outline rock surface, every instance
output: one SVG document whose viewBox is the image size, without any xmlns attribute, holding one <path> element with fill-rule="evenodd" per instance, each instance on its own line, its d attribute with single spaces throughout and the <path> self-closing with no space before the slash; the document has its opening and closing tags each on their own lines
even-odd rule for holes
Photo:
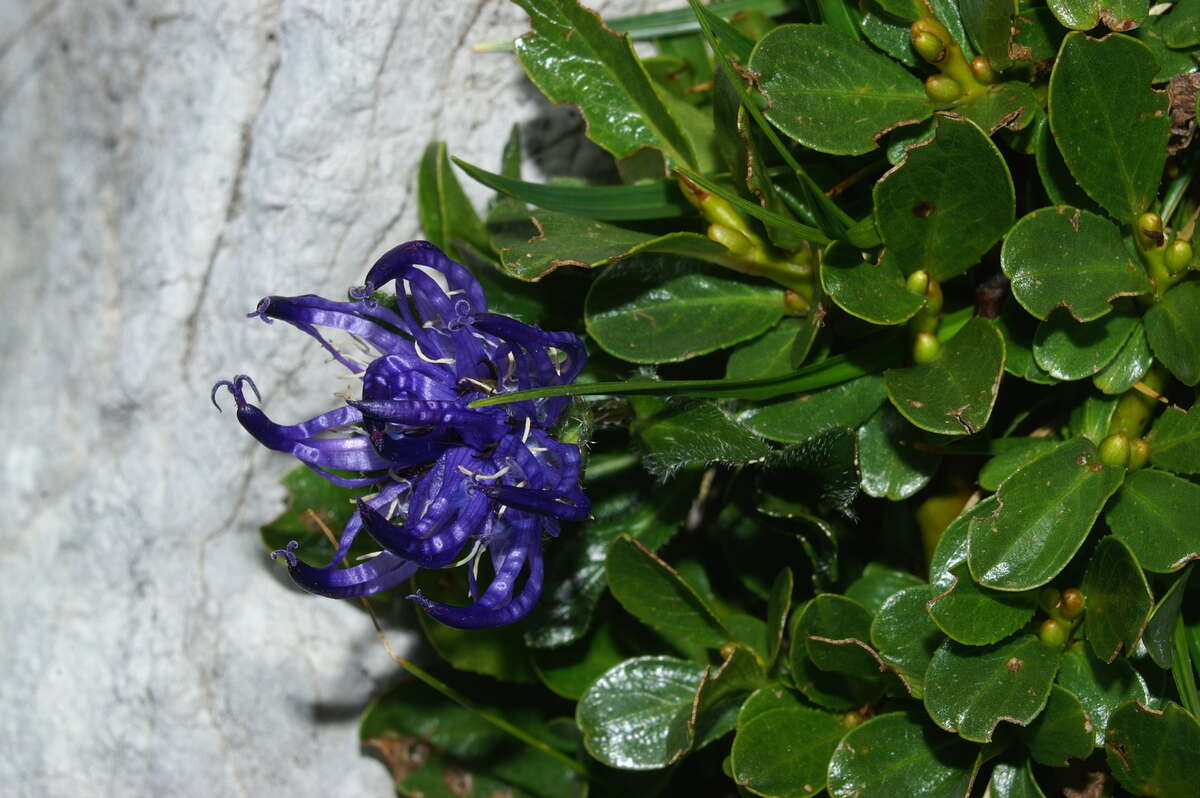
<svg viewBox="0 0 1200 798">
<path fill-rule="evenodd" d="M 4 666 L 0 689 L 0 782 L 9 796 L 383 796 L 393 794 L 386 770 L 358 752 L 354 720 L 371 695 L 398 675 L 362 614 L 347 606 L 296 592 L 258 546 L 257 526 L 281 511 L 284 495 L 277 479 L 292 463 L 253 444 L 229 414 L 219 416 L 208 401 L 213 381 L 249 371 L 263 389 L 266 410 L 280 420 L 301 419 L 331 406 L 338 385 L 317 347 L 293 328 L 245 320 L 259 297 L 270 293 L 342 295 L 385 248 L 419 235 L 414 192 L 415 165 L 427 141 L 438 137 L 469 161 L 493 166 L 512 122 L 522 122 L 535 161 L 553 173 L 569 173 L 580 152 L 552 144 L 580 125 L 570 109 L 548 107 L 507 54 L 473 54 L 470 44 L 513 36 L 526 28 L 521 9 L 500 0 L 363 0 L 354 3 L 278 0 L 208 3 L 201 0 L 9 0 L 0 9 L 0 346 L 4 357 L 0 553 L 0 629 Z M 612 14 L 680 4 L 624 0 L 593 4 Z"/>
</svg>

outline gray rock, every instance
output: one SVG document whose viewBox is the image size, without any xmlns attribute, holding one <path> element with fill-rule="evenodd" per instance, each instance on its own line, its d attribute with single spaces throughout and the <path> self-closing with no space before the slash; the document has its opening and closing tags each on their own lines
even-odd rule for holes
<svg viewBox="0 0 1200 798">
<path fill-rule="evenodd" d="M 414 190 L 415 165 L 428 139 L 441 138 L 467 160 L 493 167 L 513 121 L 543 145 L 580 125 L 574 113 L 542 102 L 509 55 L 472 53 L 473 42 L 510 37 L 526 28 L 521 10 L 500 0 L 407 0 L 328 2 L 157 0 L 11 0 L 0 5 L 0 349 L 4 354 L 0 553 L 0 627 L 4 665 L 0 688 L 0 785 L 12 796 L 381 796 L 393 793 L 385 768 L 359 754 L 354 720 L 371 695 L 398 675 L 362 612 L 296 591 L 260 549 L 256 527 L 281 511 L 284 495 L 277 480 L 293 463 L 262 449 L 208 403 L 211 383 L 241 371 L 254 374 L 273 417 L 297 420 L 332 406 L 339 383 L 317 347 L 290 327 L 246 320 L 258 298 L 269 293 L 342 295 L 384 249 L 419 235 Z M 534 158 L 543 168 L 577 170 L 588 148 L 557 147 Z M 596 5 L 625 12 L 674 3 L 627 0 Z M 412 645 L 403 629 L 391 631 L 396 646 Z M 487 192 L 467 187 L 480 203 Z"/>
</svg>

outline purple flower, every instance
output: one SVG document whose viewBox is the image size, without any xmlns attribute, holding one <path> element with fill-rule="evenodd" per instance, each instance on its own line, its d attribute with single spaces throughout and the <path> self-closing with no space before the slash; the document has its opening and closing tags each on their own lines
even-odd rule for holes
<svg viewBox="0 0 1200 798">
<path fill-rule="evenodd" d="M 591 508 L 579 485 L 581 460 L 578 446 L 559 442 L 549 434 L 570 400 L 565 398 L 530 400 L 479 409 L 468 407 L 473 400 L 493 394 L 573 382 L 587 360 L 583 345 L 573 333 L 546 331 L 488 311 L 481 287 L 468 270 L 425 241 L 414 241 L 389 250 L 369 271 L 364 287 L 351 292 L 352 301 L 336 302 L 312 295 L 264 298 L 250 317 L 288 322 L 312 336 L 362 383 L 362 398 L 293 426 L 278 425 L 247 400 L 245 385 L 262 401 L 252 380 L 243 374 L 214 385 L 213 396 L 224 387 L 234 396 L 241 425 L 264 446 L 291 454 L 325 478 L 340 486 L 374 486 L 378 491 L 359 502 L 359 511 L 345 527 L 333 559 L 323 567 L 308 566 L 295 555 L 296 542 L 272 555 L 285 557 L 292 578 L 307 591 L 335 598 L 369 595 L 398 585 L 421 568 L 444 568 L 469 562 L 471 606 L 450 606 L 417 595 L 409 596 L 440 622 L 463 629 L 508 624 L 525 616 L 540 597 L 543 582 L 542 535 L 557 536 L 560 520 L 582 520 Z M 372 354 L 366 363 L 338 350 L 318 330 L 319 326 L 342 331 Z M 351 568 L 339 567 L 356 536 L 365 530 L 381 551 Z M 475 581 L 479 559 L 490 554 L 493 576 L 484 590 Z M 395 305 L 372 300 L 373 292 L 395 281 Z"/>
</svg>

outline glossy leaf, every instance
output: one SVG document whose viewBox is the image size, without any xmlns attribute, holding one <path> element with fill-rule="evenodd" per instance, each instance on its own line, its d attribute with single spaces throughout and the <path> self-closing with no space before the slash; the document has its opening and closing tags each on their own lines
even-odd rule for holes
<svg viewBox="0 0 1200 798">
<path fill-rule="evenodd" d="M 870 496 L 898 501 L 910 497 L 928 484 L 941 461 L 941 456 L 921 449 L 927 436 L 907 422 L 890 406 L 884 405 L 858 430 L 859 460 L 862 489 Z"/>
<path fill-rule="evenodd" d="M 1170 669 L 1174 663 L 1176 626 L 1181 612 L 1184 596 L 1191 570 L 1181 573 L 1155 606 L 1143 636 L 1143 641 L 1148 652 L 1156 664 L 1165 669 Z"/>
<path fill-rule="evenodd" d="M 793 646 L 802 647 L 812 662 L 822 670 L 848 674 L 861 679 L 877 680 L 881 670 L 879 662 L 869 647 L 871 616 L 864 607 L 851 599 L 834 594 L 822 594 L 809 601 L 800 612 L 793 629 Z"/>
<path fill-rule="evenodd" d="M 1008 591 L 1023 591 L 1044 585 L 1060 572 L 1079 549 L 1108 498 L 1120 485 L 1124 475 L 1123 469 L 1101 465 L 1095 446 L 1085 439 L 1073 439 L 1021 469 L 1002 484 L 996 494 L 998 509 L 992 517 L 973 519 L 968 535 L 968 561 L 973 579 L 985 586 Z"/>
<path fill-rule="evenodd" d="M 688 723 L 693 739 L 693 748 L 698 749 L 723 736 L 734 729 L 740 708 L 747 696 L 762 686 L 766 679 L 762 664 L 757 655 L 744 645 L 734 644 L 725 649 L 725 660 L 718 669 L 708 668 L 694 696 L 692 712 Z"/>
<path fill-rule="evenodd" d="M 1001 253 L 1001 264 L 1006 275 L 1010 278 L 1013 295 L 1024 308 L 1039 319 L 1047 319 L 1055 308 L 1063 305 L 1078 321 L 1091 321 L 1109 313 L 1113 299 L 1123 296 L 1135 296 L 1151 290 L 1144 269 L 1134 262 L 1124 247 L 1119 230 L 1108 219 L 1066 205 L 1037 210 L 1018 221 L 1007 235 Z"/>
<path fill-rule="evenodd" d="M 706 647 L 719 648 L 733 636 L 721 623 L 713 610 L 694 588 L 682 579 L 676 571 L 635 540 L 621 536 L 610 545 L 606 563 L 606 572 L 612 594 L 626 610 L 647 625 L 674 638 L 684 638 Z"/>
<path fill-rule="evenodd" d="M 1103 215 L 1103 209 L 1082 190 L 1067 167 L 1051 130 L 1048 118 L 1044 115 L 1035 123 L 1034 142 L 1034 152 L 1038 174 L 1043 187 L 1052 204 L 1069 206 Z M 1057 45 L 1050 58 L 1057 52 Z"/>
<path fill-rule="evenodd" d="M 1033 775 L 1030 760 L 1023 757 L 1017 758 L 1010 753 L 994 765 L 989 780 L 986 793 L 990 798 L 1046 798 Z"/>
<path fill-rule="evenodd" d="M 1149 347 L 1144 327 L 1139 323 L 1113 359 L 1099 372 L 1093 378 L 1093 384 L 1104 393 L 1112 395 L 1121 394 L 1128 390 L 1145 375 L 1153 361 L 1153 356 Z"/>
<path fill-rule="evenodd" d="M 1118 402 L 1118 397 L 1090 395 L 1073 410 L 1069 418 L 1069 428 L 1072 434 L 1083 437 L 1098 445 L 1108 434 L 1108 430 Z"/>
<path fill-rule="evenodd" d="M 1149 701 L 1149 692 L 1142 676 L 1126 661 L 1122 659 L 1106 664 L 1097 660 L 1086 651 L 1082 641 L 1061 655 L 1057 683 L 1079 698 L 1092 721 L 1096 747 L 1103 745 L 1110 715 L 1121 704 L 1132 699 L 1143 702 Z"/>
<path fill-rule="evenodd" d="M 803 707 L 796 706 L 769 710 L 756 715 L 744 724 L 740 724 L 730 753 L 733 776 L 737 783 L 754 794 L 774 798 L 808 798 L 824 788 L 830 758 L 846 731 L 840 715 Z"/>
<path fill-rule="evenodd" d="M 899 795 L 926 798 L 960 798 L 968 793 L 972 779 L 976 747 L 955 736 L 942 732 L 917 715 L 895 712 L 878 716 L 851 730 L 837 747 L 829 764 L 828 791 L 833 798 L 894 798 Z"/>
<path fill-rule="evenodd" d="M 1115 536 L 1127 544 L 1142 567 L 1155 572 L 1170 572 L 1178 570 L 1191 560 L 1200 558 L 1200 485 L 1166 472 L 1155 469 L 1143 469 L 1129 475 L 1106 514 L 1106 520 Z"/>
<path fill-rule="evenodd" d="M 925 674 L 933 655 L 945 637 L 924 610 L 931 593 L 928 585 L 917 585 L 895 593 L 885 601 L 872 622 L 870 633 L 872 643 L 882 660 L 897 673 L 913 697 L 920 699 L 924 694 Z"/>
<path fill-rule="evenodd" d="M 888 397 L 899 412 L 917 427 L 940 434 L 951 435 L 974 434 L 986 425 L 998 392 L 1004 364 L 1004 340 L 994 324 L 982 318 L 972 318 L 942 349 L 938 358 L 930 362 L 902 369 L 889 369 L 884 376 Z"/>
<path fill-rule="evenodd" d="M 907 588 L 923 585 L 923 581 L 908 571 L 890 567 L 878 562 L 870 562 L 864 568 L 860 576 L 845 589 L 845 596 L 859 602 L 873 615 L 878 612 L 887 599 L 896 593 Z"/>
<path fill-rule="evenodd" d="M 823 671 L 815 666 L 806 656 L 804 646 L 800 645 L 791 649 L 791 673 L 795 688 L 803 694 L 806 699 L 822 708 L 843 712 L 850 711 L 876 700 L 883 693 L 884 683 L 880 681 L 866 681 L 840 673 Z"/>
<path fill-rule="evenodd" d="M 567 699 L 577 701 L 591 684 L 605 672 L 622 661 L 624 648 L 613 623 L 602 621 L 581 639 L 569 645 L 553 649 L 532 649 L 534 667 L 540 680 L 554 693 Z"/>
<path fill-rule="evenodd" d="M 947 640 L 934 655 L 926 675 L 925 707 L 935 722 L 947 731 L 956 732 L 965 739 L 981 742 L 990 741 L 996 728 L 1002 721 L 1024 726 L 1029 724 L 1045 707 L 1057 668 L 1057 652 L 1032 635 L 1026 635 L 989 647 L 969 647 Z"/>
<path fill-rule="evenodd" d="M 874 324 L 885 325 L 899 324 L 909 319 L 924 306 L 924 298 L 907 290 L 903 273 L 897 265 L 895 258 L 885 257 L 874 263 L 857 249 L 843 242 L 836 242 L 824 254 L 821 261 L 820 272 L 823 289 L 838 306 L 852 315 Z"/>
<path fill-rule="evenodd" d="M 696 690 L 705 673 L 705 667 L 697 663 L 663 656 L 647 656 L 627 660 L 608 671 L 589 687 L 577 704 L 576 719 L 586 748 L 593 757 L 611 767 L 632 770 L 661 769 L 679 759 L 690 747 L 692 742 L 689 724 Z"/>
<path fill-rule="evenodd" d="M 878 180 L 873 190 L 876 224 L 888 249 L 908 273 L 922 268 L 941 281 L 963 273 L 997 242 L 1013 223 L 1015 203 L 1013 183 L 1003 158 L 986 133 L 970 121 L 952 116 L 935 116 L 935 136 L 930 142 L 909 148 L 905 160 Z"/>
<path fill-rule="evenodd" d="M 769 669 L 778 658 L 786 631 L 794 584 L 792 570 L 786 567 L 781 569 L 773 584 L 768 598 L 766 626 L 767 644 L 766 663 Z"/>
<path fill-rule="evenodd" d="M 598 15 L 573 0 L 517 0 L 529 14 L 533 31 L 517 40 L 516 51 L 518 59 L 535 85 L 552 101 L 576 103 L 587 121 L 587 133 L 591 139 L 618 158 L 628 157 L 643 146 L 659 149 L 670 159 L 681 164 L 695 164 L 695 157 L 689 141 L 656 92 L 630 41 L 606 28 Z"/>
<path fill-rule="evenodd" d="M 884 400 L 886 395 L 882 379 L 876 375 L 868 375 L 822 390 L 761 404 L 739 415 L 738 419 L 753 431 L 771 440 L 789 443 L 801 442 L 837 427 L 857 427 L 871 416 Z"/>
<path fill-rule="evenodd" d="M 552 211 L 535 211 L 528 216 L 528 224 L 511 224 L 496 232 L 492 240 L 499 253 L 503 270 L 508 274 L 521 280 L 536 281 L 560 267 L 596 268 L 642 252 L 664 253 L 694 258 L 718 258 L 728 252 L 724 247 L 699 234 L 686 232 L 674 232 L 658 235 L 640 233 L 581 216 Z"/>
<path fill-rule="evenodd" d="M 1063 26 L 1081 31 L 1090 30 L 1102 22 L 1111 30 L 1122 31 L 1137 27 L 1147 16 L 1147 0 L 1048 0 L 1048 4 Z"/>
<path fill-rule="evenodd" d="M 800 319 L 785 316 L 778 325 L 759 337 L 738 346 L 732 351 L 726 366 L 726 379 L 741 380 L 785 375 L 795 370 L 801 364 L 808 353 L 819 327 L 810 317 Z"/>
<path fill-rule="evenodd" d="M 728 271 L 693 260 L 661 255 L 638 255 L 607 267 L 593 283 L 586 300 L 585 316 L 588 332 L 603 349 L 622 359 L 638 363 L 672 362 L 684 360 L 747 340 L 773 326 L 784 314 L 783 291 L 777 287 L 740 277 Z"/>
<path fill-rule="evenodd" d="M 1060 685 L 1053 685 L 1045 710 L 1029 726 L 1019 732 L 1032 758 L 1041 764 L 1051 767 L 1067 767 L 1070 759 L 1086 759 L 1094 749 L 1095 726 L 1078 697 Z"/>
<path fill-rule="evenodd" d="M 1062 441 L 1051 437 L 1027 437 L 995 442 L 1010 444 L 1005 450 L 988 461 L 979 472 L 978 481 L 982 488 L 989 491 L 995 491 L 1006 479 L 1026 465 L 1055 449 Z"/>
<path fill-rule="evenodd" d="M 694 401 L 673 404 L 638 425 L 638 434 L 646 450 L 642 463 L 651 473 L 664 478 L 683 467 L 717 465 L 741 465 L 763 460 L 771 451 L 770 447 L 745 427 L 730 418 L 714 404 L 709 402 Z"/>
<path fill-rule="evenodd" d="M 1036 597 L 1028 592 L 1015 593 L 991 590 L 978 584 L 972 579 L 966 560 L 965 539 L 961 559 L 940 574 L 933 584 L 934 594 L 928 603 L 928 612 L 937 627 L 953 640 L 970 645 L 983 645 L 995 643 L 1022 628 L 1033 615 L 1036 605 Z"/>
<path fill-rule="evenodd" d="M 1114 311 L 1094 321 L 1083 323 L 1076 321 L 1063 309 L 1055 310 L 1048 319 L 1039 325 L 1034 341 L 1033 352 L 1038 365 L 1051 375 L 1062 380 L 1077 380 L 1096 374 L 1115 358 L 1138 326 L 1139 315 L 1129 301 L 1122 301 L 1114 305 Z"/>
<path fill-rule="evenodd" d="M 1193 474 L 1200 473 L 1200 410 L 1194 408 L 1188 412 L 1173 406 L 1167 408 L 1153 425 L 1149 438 L 1151 445 L 1151 463 L 1161 468 L 1178 473 Z"/>
<path fill-rule="evenodd" d="M 1108 765 L 1122 786 L 1139 795 L 1166 798 L 1193 795 L 1196 787 L 1194 764 L 1196 751 L 1200 750 L 1200 725 L 1195 717 L 1174 702 L 1168 702 L 1162 711 L 1152 710 L 1136 702 L 1129 702 L 1122 705 L 1110 718 L 1106 746 Z"/>
<path fill-rule="evenodd" d="M 1149 344 L 1156 357 L 1184 384 L 1193 386 L 1200 382 L 1200 282 L 1192 281 L 1180 284 L 1167 291 L 1162 298 L 1147 311 L 1144 320 Z"/>
<path fill-rule="evenodd" d="M 1144 575 L 1133 553 L 1125 543 L 1112 535 L 1100 540 L 1088 565 L 1081 588 L 1086 601 L 1085 630 L 1091 651 L 1104 662 L 1112 662 L 1123 649 L 1127 656 L 1133 652 L 1147 624 L 1153 605 L 1153 600 Z"/>
<path fill-rule="evenodd" d="M 769 103 L 765 116 L 781 130 L 809 148 L 832 154 L 860 154 L 876 148 L 878 135 L 899 123 L 922 120 L 932 112 L 921 83 L 898 65 L 842 31 L 819 25 L 782 25 L 761 38 L 750 58 L 749 68 L 759 74 L 758 86 Z M 796 52 L 808 53 L 808 58 L 796 59 Z"/>
<path fill-rule="evenodd" d="M 1096 40 L 1077 32 L 1066 36 L 1050 79 L 1049 110 L 1050 125 L 1067 166 L 1085 192 L 1119 221 L 1130 222 L 1151 204 L 1161 179 L 1170 127 L 1167 95 L 1151 90 L 1151 82 L 1159 67 L 1149 48 L 1132 38 L 1119 34 Z M 1109 10 L 1119 15 L 1122 10 L 1113 7 L 1110 0 L 1103 0 Z M 1140 5 L 1144 14 L 1146 4 L 1140 0 L 1127 0 Z"/>
</svg>

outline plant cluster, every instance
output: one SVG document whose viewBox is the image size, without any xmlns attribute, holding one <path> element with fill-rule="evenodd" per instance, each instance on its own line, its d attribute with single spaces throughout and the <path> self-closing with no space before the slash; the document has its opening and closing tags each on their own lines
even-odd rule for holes
<svg viewBox="0 0 1200 798">
<path fill-rule="evenodd" d="M 468 201 L 442 143 L 431 144 L 420 163 L 418 194 L 426 238 L 473 271 L 495 312 L 582 337 L 591 359 L 574 383 L 558 374 L 442 398 L 455 412 L 520 421 L 518 407 L 574 395 L 570 408 L 533 426 L 565 451 L 579 443 L 591 513 L 545 544 L 545 590 L 534 610 L 514 624 L 466 631 L 417 615 L 441 665 L 381 697 L 362 719 L 362 740 L 384 758 L 402 795 L 746 795 L 791 797 L 1123 795 L 1196 796 L 1192 763 L 1200 747 L 1200 586 L 1187 582 L 1200 548 L 1200 358 L 1200 263 L 1191 246 L 1200 204 L 1193 191 L 1200 3 L 1135 0 L 732 0 L 604 23 L 575 0 L 519 0 L 533 26 L 510 49 L 547 98 L 579 106 L 590 139 L 615 159 L 610 182 L 524 181 L 516 129 L 496 172 L 458 161 L 464 173 L 499 192 L 481 217 Z M 378 513 L 354 509 L 365 488 L 339 487 L 301 468 L 287 477 L 293 503 L 263 534 L 269 546 L 322 566 L 372 547 L 325 541 L 325 529 L 379 525 Z M 403 434 L 504 468 L 495 450 L 466 441 L 465 426 L 362 400 L 355 424 L 407 424 Z M 505 552 L 462 569 L 432 558 L 412 578 L 427 607 L 469 603 L 477 579 L 500 580 Z M 508 353 L 493 339 L 487 358 L 502 371 Z M 540 519 L 557 508 L 549 501 L 521 506 Z"/>
</svg>

